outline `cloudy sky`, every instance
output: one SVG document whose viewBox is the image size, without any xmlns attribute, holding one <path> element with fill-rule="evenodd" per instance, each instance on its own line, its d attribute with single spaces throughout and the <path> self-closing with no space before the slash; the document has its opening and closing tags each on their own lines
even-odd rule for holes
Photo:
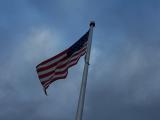
<svg viewBox="0 0 160 120">
<path fill-rule="evenodd" d="M 48 90 L 49 96 L 45 96 L 35 70 L 35 66 L 44 60 L 57 54 L 70 46 L 84 34 L 88 30 L 90 20 L 95 20 L 96 26 L 94 30 L 91 57 L 91 63 L 89 71 L 88 81 L 85 105 L 83 120 L 160 120 L 160 113 L 160 46 L 160 0 L 71 0 L 0 0 L 0 120 L 74 120 L 77 107 L 79 93 L 81 81 L 84 62 L 84 58 L 82 58 L 77 65 L 70 69 L 66 79 L 57 81 L 50 86 Z"/>
</svg>

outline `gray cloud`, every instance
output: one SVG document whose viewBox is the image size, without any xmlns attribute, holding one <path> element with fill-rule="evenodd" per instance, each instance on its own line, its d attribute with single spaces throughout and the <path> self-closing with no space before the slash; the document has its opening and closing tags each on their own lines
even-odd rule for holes
<svg viewBox="0 0 160 120">
<path fill-rule="evenodd" d="M 69 120 L 74 119 L 75 115 L 81 80 L 84 58 L 80 60 L 79 64 L 70 69 L 67 79 L 58 81 L 51 85 L 48 90 L 49 96 L 45 97 L 35 71 L 35 66 L 40 62 L 58 53 L 68 47 L 78 39 L 87 29 L 87 24 L 90 19 L 95 19 L 96 23 L 96 27 L 94 31 L 92 52 L 91 57 L 91 64 L 89 73 L 87 90 L 84 116 L 84 120 L 90 119 L 95 120 L 104 120 L 109 119 L 114 120 L 118 119 L 122 120 L 159 120 L 160 103 L 159 86 L 160 58 L 159 37 L 159 19 L 160 21 L 159 11 L 160 1 L 142 0 L 129 1 L 125 0 L 93 1 L 89 0 L 75 1 L 74 0 L 58 1 L 27 0 L 21 1 L 18 0 L 12 1 L 5 0 L 0 2 L 0 12 L 1 16 L 0 23 L 0 55 L 1 53 L 0 62 L 0 119 L 5 120 L 15 120 L 19 119 L 28 120 L 42 120 L 47 119 L 64 120 Z"/>
</svg>

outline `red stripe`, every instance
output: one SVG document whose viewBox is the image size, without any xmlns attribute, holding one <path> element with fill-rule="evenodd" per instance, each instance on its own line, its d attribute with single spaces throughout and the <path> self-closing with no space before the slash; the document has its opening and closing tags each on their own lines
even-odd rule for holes
<svg viewBox="0 0 160 120">
<path fill-rule="evenodd" d="M 46 64 L 51 61 L 58 58 L 59 57 L 68 52 L 69 48 L 67 49 L 53 57 L 50 58 L 42 62 L 38 65 L 35 67 L 38 68 L 38 66 Z M 84 43 L 86 44 L 88 42 Z M 87 45 L 85 45 L 85 46 L 86 46 Z"/>
<path fill-rule="evenodd" d="M 51 80 L 50 78 L 49 80 L 43 81 L 41 81 L 42 86 L 43 85 Z"/>
<path fill-rule="evenodd" d="M 66 78 L 66 77 L 68 73 L 68 70 L 67 73 L 65 75 L 57 77 L 44 81 L 41 82 L 42 85 L 46 85 L 50 83 L 55 80 L 62 79 Z"/>
<path fill-rule="evenodd" d="M 51 65 L 40 68 L 37 68 L 37 72 L 39 72 L 47 70 L 55 66 L 59 63 L 64 61 L 69 57 L 66 56 L 60 60 L 56 62 L 51 64 Z"/>
<path fill-rule="evenodd" d="M 69 63 L 66 63 L 57 67 L 57 69 L 60 69 L 64 67 L 68 64 L 71 62 L 75 61 L 76 60 L 81 56 L 82 52 L 86 51 L 85 50 L 81 51 L 81 54 L 80 52 L 78 56 L 77 55 L 71 56 L 73 57 L 77 56 L 77 57 L 73 59 L 70 61 L 69 62 Z"/>
<path fill-rule="evenodd" d="M 55 70 L 49 72 L 45 74 L 39 75 L 39 77 L 41 79 L 50 76 L 52 74 L 55 73 L 56 76 L 56 73 L 58 73 L 58 72 L 55 72 Z M 69 63 L 66 63 L 64 67 Z M 66 68 L 64 71 L 66 71 L 67 68 L 69 67 Z M 60 74 L 63 74 L 61 72 L 59 72 Z M 72 60 L 76 60 L 77 58 Z M 60 69 L 60 68 L 63 68 L 63 67 L 61 67 L 59 68 Z M 57 69 L 58 69 L 58 68 Z"/>
<path fill-rule="evenodd" d="M 51 83 L 55 82 L 57 80 L 61 79 L 65 79 L 67 75 L 67 74 L 64 76 L 58 77 L 55 79 L 53 79 L 45 85 L 44 83 L 43 87 L 46 89 L 47 89 Z"/>
<path fill-rule="evenodd" d="M 78 60 L 76 61 L 76 63 L 70 65 L 70 66 L 67 67 L 67 69 L 65 71 L 63 71 L 63 73 L 60 74 L 62 74 L 65 73 L 67 71 L 67 74 L 65 76 L 55 77 L 55 78 L 53 78 L 52 80 L 46 80 L 46 81 L 42 81 L 41 84 L 44 85 L 46 82 L 47 84 L 45 86 L 49 86 L 49 84 L 51 84 L 53 82 L 59 79 L 63 79 L 67 77 L 67 74 L 68 74 L 68 69 L 71 67 L 77 64 L 81 56 L 83 56 L 85 53 L 80 56 Z M 56 75 L 58 75 L 60 72 L 59 73 L 57 72 Z M 49 82 L 49 81 L 51 81 Z M 48 82 L 48 83 L 47 82 Z"/>
<path fill-rule="evenodd" d="M 48 86 L 55 81 L 61 79 L 65 79 L 67 77 L 68 73 L 66 75 L 57 77 L 47 82 L 49 83 L 45 84 L 41 84 L 44 86 Z"/>
<path fill-rule="evenodd" d="M 55 76 L 57 74 L 62 74 L 64 72 L 62 70 L 62 73 L 61 72 L 57 72 L 54 70 L 51 71 L 45 74 L 39 75 L 40 80 L 41 79 L 49 76 L 54 73 L 55 73 Z M 76 58 L 70 61 L 68 61 L 70 62 L 63 65 L 57 67 L 56 69 L 61 69 L 65 67 L 70 63 L 76 61 L 77 61 L 76 64 L 82 55 L 81 55 Z M 65 70 L 69 68 L 68 66 L 64 71 L 67 71 Z M 84 52 L 84 54 L 85 54 L 85 53 Z"/>
<path fill-rule="evenodd" d="M 39 72 L 47 70 L 55 66 L 59 63 L 65 61 L 67 58 L 67 56 L 62 59 L 56 62 L 51 64 L 51 65 L 40 68 L 37 68 L 37 72 Z M 79 51 L 79 52 L 74 55 L 75 56 L 82 52 L 83 51 L 87 49 L 85 48 L 83 48 L 83 49 Z M 72 55 L 72 57 L 73 57 L 73 56 Z"/>
<path fill-rule="evenodd" d="M 68 49 L 67 49 L 62 52 L 53 57 L 46 60 L 42 62 L 38 65 L 37 64 L 36 69 L 38 66 L 46 64 L 51 61 L 58 58 L 59 57 L 66 53 L 67 53 Z"/>
</svg>

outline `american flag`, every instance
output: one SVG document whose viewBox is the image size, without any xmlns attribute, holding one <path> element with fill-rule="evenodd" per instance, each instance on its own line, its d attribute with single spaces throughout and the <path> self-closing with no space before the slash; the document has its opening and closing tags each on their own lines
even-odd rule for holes
<svg viewBox="0 0 160 120">
<path fill-rule="evenodd" d="M 46 94 L 46 89 L 48 88 L 51 83 L 57 80 L 66 78 L 68 73 L 68 69 L 74 65 L 76 65 L 78 62 L 81 56 L 82 56 L 86 53 L 88 40 L 89 32 L 88 30 L 76 43 L 75 43 L 70 47 L 57 55 L 42 62 L 38 65 L 36 67 L 36 71 L 37 69 L 38 76 Z"/>
</svg>

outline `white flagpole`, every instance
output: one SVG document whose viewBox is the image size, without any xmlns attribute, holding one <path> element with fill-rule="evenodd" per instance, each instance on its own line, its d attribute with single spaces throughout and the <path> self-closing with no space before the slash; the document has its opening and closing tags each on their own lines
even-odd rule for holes
<svg viewBox="0 0 160 120">
<path fill-rule="evenodd" d="M 81 86 L 80 94 L 79 98 L 77 111 L 76 115 L 76 119 L 74 120 L 82 120 L 83 110 L 84 106 L 85 94 L 87 82 L 88 71 L 90 56 L 91 47 L 92 41 L 93 27 L 95 26 L 95 22 L 93 21 L 91 21 L 90 24 L 89 34 L 88 41 L 88 45 L 86 54 L 85 59 L 85 64 L 83 74 Z"/>
</svg>

